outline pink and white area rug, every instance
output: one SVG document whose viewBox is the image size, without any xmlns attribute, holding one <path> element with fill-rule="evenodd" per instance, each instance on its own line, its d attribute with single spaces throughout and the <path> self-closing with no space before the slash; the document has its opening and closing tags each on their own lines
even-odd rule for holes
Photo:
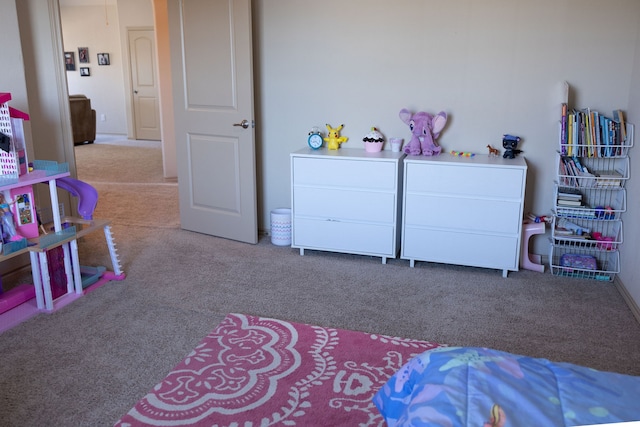
<svg viewBox="0 0 640 427">
<path fill-rule="evenodd" d="M 228 427 L 303 426 L 383 426 L 384 422 L 371 400 L 379 388 L 403 365 L 413 356 L 440 346 L 434 343 L 309 325 L 239 314 L 229 314 L 200 344 L 118 422 L 115 426 L 176 426 L 180 425 Z"/>
</svg>

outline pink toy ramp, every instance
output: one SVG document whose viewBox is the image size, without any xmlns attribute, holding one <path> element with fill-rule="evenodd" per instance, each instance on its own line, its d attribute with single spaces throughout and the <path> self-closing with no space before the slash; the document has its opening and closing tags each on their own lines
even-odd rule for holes
<svg viewBox="0 0 640 427">
<path fill-rule="evenodd" d="M 74 196 L 78 198 L 78 212 L 84 220 L 89 220 L 93 219 L 93 213 L 97 204 L 98 198 L 98 192 L 93 186 L 83 181 L 69 177 L 65 177 L 56 179 L 56 186 L 67 191 Z"/>
<path fill-rule="evenodd" d="M 3 293 L 0 297 L 0 314 L 4 313 L 25 302 L 31 299 L 35 298 L 35 290 L 34 286 L 24 284 L 18 286 Z"/>
</svg>

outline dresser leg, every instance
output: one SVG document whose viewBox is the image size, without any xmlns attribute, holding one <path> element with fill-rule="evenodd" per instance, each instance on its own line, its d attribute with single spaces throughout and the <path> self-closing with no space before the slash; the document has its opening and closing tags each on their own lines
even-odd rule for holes
<svg viewBox="0 0 640 427">
<path fill-rule="evenodd" d="M 415 261 L 416 260 L 412 259 L 410 261 L 410 266 L 412 269 L 415 265 Z"/>
<path fill-rule="evenodd" d="M 382 257 L 382 264 L 386 264 L 387 263 L 387 259 L 386 257 Z"/>
<path fill-rule="evenodd" d="M 504 269 L 502 275 L 503 278 L 506 278 L 508 274 L 508 269 Z"/>
<path fill-rule="evenodd" d="M 300 248 L 300 256 L 304 256 L 304 248 Z"/>
</svg>

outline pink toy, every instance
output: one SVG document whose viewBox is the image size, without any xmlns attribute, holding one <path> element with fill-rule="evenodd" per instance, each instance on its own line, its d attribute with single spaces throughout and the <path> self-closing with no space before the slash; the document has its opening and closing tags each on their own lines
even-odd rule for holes
<svg viewBox="0 0 640 427">
<path fill-rule="evenodd" d="M 0 193 L 0 220 L 2 225 L 1 227 L 2 231 L 0 234 L 0 239 L 3 243 L 20 241 L 25 238 L 17 232 L 14 220 L 14 216 L 11 209 L 11 205 L 14 202 L 9 202 L 5 200 L 4 194 Z"/>
<path fill-rule="evenodd" d="M 545 267 L 542 263 L 540 255 L 529 253 L 529 242 L 532 236 L 545 233 L 546 224 L 545 220 L 541 222 L 537 221 L 534 222 L 525 220 L 523 224 L 522 231 L 523 236 L 521 242 L 520 265 L 521 267 L 533 271 L 544 272 Z"/>
<path fill-rule="evenodd" d="M 39 236 L 38 222 L 36 216 L 36 209 L 33 189 L 31 184 L 26 186 L 13 188 L 10 190 L 11 202 L 11 206 L 13 211 L 16 228 L 18 234 L 28 239 L 35 238 Z"/>
<path fill-rule="evenodd" d="M 447 116 L 445 112 L 441 112 L 434 116 L 426 112 L 418 112 L 413 114 L 406 109 L 402 109 L 399 114 L 402 121 L 409 126 L 412 132 L 412 137 L 408 144 L 404 148 L 405 153 L 411 155 L 439 155 L 441 151 L 441 147 L 437 144 L 436 140 L 447 122 Z"/>
<path fill-rule="evenodd" d="M 4 313 L 9 310 L 21 304 L 26 301 L 35 298 L 35 290 L 34 286 L 27 284 L 23 284 L 15 287 L 2 294 L 0 298 L 0 314 Z M 0 328 L 0 332 L 4 331 L 5 329 Z"/>
</svg>

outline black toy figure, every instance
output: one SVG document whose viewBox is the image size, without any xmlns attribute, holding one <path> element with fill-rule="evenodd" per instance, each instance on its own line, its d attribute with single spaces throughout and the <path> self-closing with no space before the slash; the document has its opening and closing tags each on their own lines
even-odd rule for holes
<svg viewBox="0 0 640 427">
<path fill-rule="evenodd" d="M 503 138 L 502 144 L 506 151 L 503 154 L 503 158 L 515 159 L 514 158 L 523 151 L 516 148 L 520 141 L 520 137 L 506 134 L 502 136 Z"/>
</svg>

